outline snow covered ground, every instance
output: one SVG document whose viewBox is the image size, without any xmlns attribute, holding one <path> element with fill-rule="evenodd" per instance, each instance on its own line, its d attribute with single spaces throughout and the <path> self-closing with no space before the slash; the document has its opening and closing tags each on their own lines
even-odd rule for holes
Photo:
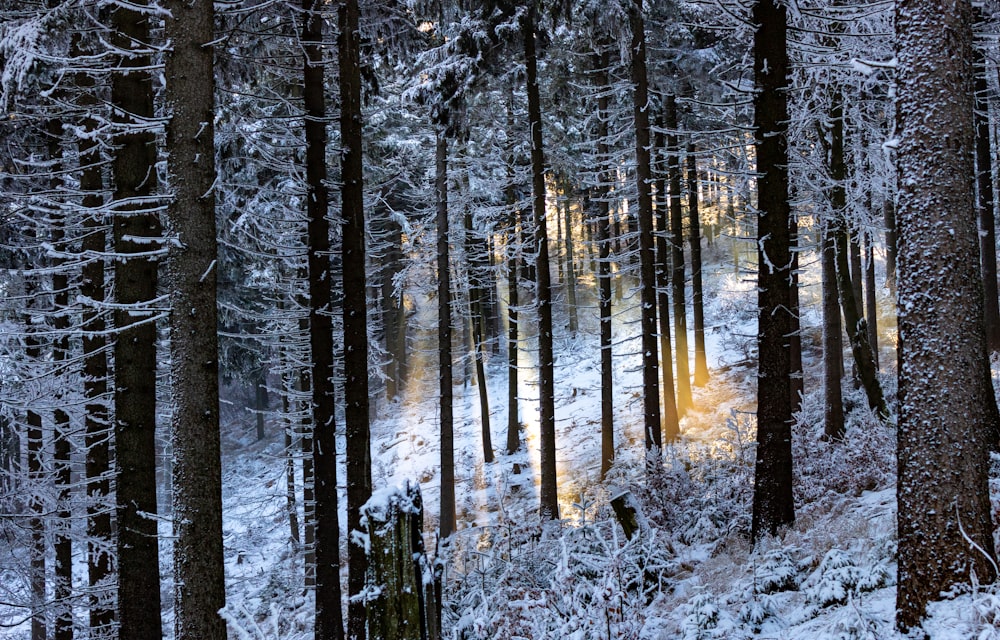
<svg viewBox="0 0 1000 640">
<path fill-rule="evenodd" d="M 530 338 L 522 344 L 521 414 L 528 451 L 509 456 L 503 453 L 507 425 L 505 355 L 494 356 L 488 367 L 492 436 L 497 462 L 483 464 L 477 390 L 471 384 L 455 386 L 455 403 L 459 530 L 446 550 L 445 637 L 513 639 L 570 638 L 786 638 L 791 639 L 894 638 L 895 562 L 895 433 L 872 417 L 861 394 L 844 381 L 849 428 L 845 444 L 822 442 L 821 360 L 818 342 L 818 278 L 808 264 L 802 281 L 807 393 L 795 434 L 797 522 L 788 532 L 753 549 L 747 543 L 753 475 L 755 289 L 752 274 L 734 272 L 729 263 L 706 267 L 706 335 L 712 380 L 694 393 L 696 407 L 682 420 L 682 442 L 666 451 L 664 473 L 648 479 L 643 470 L 639 360 L 637 334 L 636 293 L 625 288 L 615 311 L 615 382 L 617 463 L 606 484 L 599 483 L 600 405 L 596 308 L 582 308 L 580 334 L 556 340 L 557 456 L 562 527 L 542 526 L 537 522 L 537 409 Z M 225 523 L 230 618 L 238 638 L 311 638 L 309 596 L 303 595 L 301 556 L 289 546 L 282 447 L 276 435 L 272 444 L 244 446 L 226 458 Z M 399 401 L 387 407 L 371 428 L 375 488 L 417 480 L 424 494 L 426 538 L 433 549 L 439 495 L 436 356 L 433 333 L 436 311 L 417 305 L 412 362 L 418 372 Z M 933 606 L 924 630 L 935 640 L 1000 638 L 1000 598 L 995 589 L 978 588 Z M 641 535 L 628 541 L 610 513 L 609 497 L 627 489 L 639 498 L 647 524 Z M 884 361 L 890 361 L 891 310 L 882 308 Z M 895 389 L 893 372 L 882 375 L 888 393 Z M 557 296 L 556 322 L 565 321 L 562 298 Z"/>
</svg>

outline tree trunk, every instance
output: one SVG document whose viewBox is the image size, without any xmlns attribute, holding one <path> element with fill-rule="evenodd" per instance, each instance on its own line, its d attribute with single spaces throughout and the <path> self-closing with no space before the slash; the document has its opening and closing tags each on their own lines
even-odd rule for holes
<svg viewBox="0 0 1000 640">
<path fill-rule="evenodd" d="M 755 542 L 793 522 L 791 427 L 793 420 L 790 387 L 790 358 L 789 341 L 791 318 L 787 308 L 790 294 L 791 276 L 787 131 L 788 118 L 787 95 L 789 65 L 786 44 L 786 8 L 773 0 L 756 0 L 752 10 L 752 21 L 758 26 L 754 34 L 754 72 L 756 88 L 754 99 L 754 118 L 758 184 L 758 373 L 757 444 L 752 520 L 752 538 Z"/>
<path fill-rule="evenodd" d="M 702 386 L 708 382 L 709 376 L 705 343 L 701 248 L 701 241 L 699 212 L 696 149 L 694 142 L 689 142 L 686 150 L 687 154 L 689 214 L 689 238 L 691 257 L 692 283 L 692 304 L 694 328 L 695 352 L 694 386 Z"/>
<path fill-rule="evenodd" d="M 110 505 L 110 432 L 108 420 L 107 388 L 108 370 L 106 320 L 99 307 L 105 299 L 105 267 L 102 259 L 93 259 L 83 265 L 80 293 L 83 298 L 94 301 L 94 305 L 85 307 L 82 317 L 82 334 L 85 411 L 84 419 L 87 491 L 88 585 L 89 589 L 90 635 L 93 640 L 110 640 L 113 636 L 114 614 L 111 557 L 112 537 L 113 533 Z M 102 193 L 104 186 L 97 142 L 91 138 L 81 137 L 78 149 L 81 167 L 79 188 L 83 194 L 82 206 L 87 212 L 83 221 L 84 233 L 82 249 L 85 254 L 102 255 L 108 250 L 104 221 L 97 210 L 103 203 Z M 87 90 L 94 82 L 84 74 L 79 74 L 77 84 L 89 95 Z M 97 123 L 88 117 L 83 127 L 89 132 L 95 131 Z M 93 99 L 88 98 L 84 105 L 92 108 Z"/>
<path fill-rule="evenodd" d="M 545 204 L 545 168 L 540 97 L 537 75 L 536 32 L 536 10 L 533 2 L 524 16 L 523 28 L 526 66 L 526 83 L 531 144 L 532 194 L 535 235 L 538 323 L 539 363 L 539 421 L 541 460 L 540 515 L 543 520 L 559 518 L 556 463 L 553 331 L 550 269 Z"/>
<path fill-rule="evenodd" d="M 652 180 L 650 150 L 651 144 L 650 135 L 648 85 L 643 12 L 643 0 L 635 0 L 630 16 L 632 39 L 632 79 L 635 88 L 633 110 L 636 144 L 636 178 L 638 198 L 641 320 L 642 377 L 645 442 L 647 454 L 658 456 L 663 445 L 661 433 L 656 308 L 655 259 L 653 233 Z M 651 457 L 646 462 L 651 470 L 657 462 Z"/>
<path fill-rule="evenodd" d="M 975 76 L 975 104 L 974 121 L 976 140 L 976 169 L 978 197 L 977 202 L 980 236 L 980 253 L 984 298 L 984 314 L 987 345 L 990 352 L 1000 351 L 1000 301 L 998 297 L 997 274 L 996 229 L 994 210 L 993 170 L 990 143 L 990 125 L 985 53 L 980 45 L 973 48 L 973 60 Z M 982 22 L 982 8 L 976 7 L 976 22 Z"/>
<path fill-rule="evenodd" d="M 844 435 L 845 427 L 842 390 L 843 366 L 843 345 L 841 315 L 837 289 L 836 258 L 836 250 L 831 220 L 823 223 L 821 252 L 822 278 L 824 384 L 824 436 L 829 439 L 841 439 Z"/>
<path fill-rule="evenodd" d="M 481 248 L 477 246 L 473 234 L 473 225 L 471 209 L 467 208 L 464 215 L 466 252 L 468 258 L 469 288 L 469 321 L 471 326 L 472 356 L 475 362 L 475 374 L 480 407 L 481 425 L 481 436 L 485 463 L 492 463 L 494 459 L 491 437 L 489 401 L 485 369 L 485 346 L 486 338 L 485 334 L 484 293 L 483 279 L 487 277 Z"/>
<path fill-rule="evenodd" d="M 47 640 L 46 589 L 46 541 L 45 518 L 46 509 L 41 492 L 45 481 L 44 462 L 44 436 L 42 428 L 42 416 L 34 410 L 28 410 L 26 416 L 26 443 L 27 467 L 30 492 L 29 504 L 31 515 L 28 522 L 31 538 L 29 578 L 31 598 L 31 640 Z M 29 302 L 26 318 L 25 356 L 29 362 L 38 360 L 41 354 L 40 345 L 33 326 L 32 311 L 34 294 L 29 290 L 26 296 Z M 35 286 L 29 284 L 29 289 Z"/>
<path fill-rule="evenodd" d="M 162 634 L 157 521 L 148 515 L 157 513 L 156 490 L 156 323 L 149 321 L 154 312 L 136 313 L 127 308 L 140 308 L 157 296 L 157 260 L 127 254 L 144 254 L 161 242 L 162 230 L 155 202 L 150 202 L 156 189 L 156 150 L 154 133 L 147 127 L 135 124 L 154 119 L 149 18 L 146 2 L 119 6 L 112 10 L 113 41 L 125 53 L 118 64 L 132 72 L 113 74 L 111 85 L 112 115 L 116 124 L 112 170 L 114 178 L 114 253 L 127 256 L 116 261 L 114 283 L 115 303 L 122 306 L 113 313 L 117 332 L 113 357 L 115 370 L 114 401 L 117 525 L 118 607 L 118 632 L 121 638 L 159 638 Z"/>
<path fill-rule="evenodd" d="M 680 146 L 677 133 L 678 121 L 675 96 L 667 94 L 665 108 L 665 124 L 668 131 L 667 137 L 668 159 L 668 174 L 670 202 L 671 268 L 671 284 L 675 341 L 674 354 L 676 361 L 675 379 L 677 396 L 676 401 L 678 415 L 683 416 L 692 405 L 692 397 L 687 336 L 685 273 L 683 249 L 683 215 L 681 197 L 682 172 L 680 158 Z"/>
<path fill-rule="evenodd" d="M 446 134 L 442 129 L 437 135 L 436 159 L 437 241 L 438 298 L 438 327 L 441 463 L 441 489 L 439 531 L 440 539 L 446 539 L 455 531 L 456 523 L 454 441 L 451 300 L 448 200 L 447 180 L 448 176 L 448 154 Z"/>
<path fill-rule="evenodd" d="M 789 237 L 791 256 L 791 278 L 789 303 L 790 323 L 789 348 L 790 366 L 790 390 L 793 414 L 801 411 L 804 392 L 804 376 L 802 356 L 802 344 L 799 296 L 799 264 L 798 221 L 795 214 L 790 214 L 789 219 Z"/>
<path fill-rule="evenodd" d="M 876 296 L 875 267 L 873 244 L 871 235 L 866 233 L 865 238 L 865 265 L 864 263 L 866 321 L 868 333 L 868 339 L 875 368 L 879 369 L 878 332 L 877 303 Z"/>
<path fill-rule="evenodd" d="M 981 271 L 978 259 L 979 233 L 971 213 L 976 205 L 972 182 L 975 133 L 973 120 L 972 7 L 966 0 L 942 4 L 925 0 L 909 0 L 904 11 L 897 11 L 896 30 L 898 93 L 896 98 L 899 186 L 899 259 L 898 304 L 900 347 L 898 453 L 898 561 L 897 624 L 903 632 L 920 625 L 929 603 L 956 585 L 968 583 L 971 571 L 982 584 L 993 582 L 996 564 L 988 482 L 990 440 L 995 438 L 1000 421 L 990 379 L 984 322 Z"/>
<path fill-rule="evenodd" d="M 314 446 L 314 430 L 312 424 L 312 388 L 309 369 L 303 369 L 297 374 L 299 390 L 308 394 L 308 398 L 301 401 L 302 407 L 301 436 L 303 503 L 303 544 L 304 586 L 307 591 L 314 591 L 316 586 L 316 509 L 314 460 L 313 456 Z M 308 320 L 304 320 L 305 327 L 299 327 L 307 335 L 311 335 Z"/>
<path fill-rule="evenodd" d="M 662 157 L 660 169 L 657 173 L 656 185 L 657 195 L 655 214 L 656 218 L 656 276 L 660 355 L 662 386 L 663 438 L 666 444 L 674 442 L 680 434 L 678 410 L 676 401 L 673 368 L 673 352 L 671 344 L 669 285 L 669 270 L 670 256 L 667 239 L 670 198 L 668 193 L 665 167 L 669 164 L 670 160 L 664 132 L 665 120 L 661 111 L 659 126 L 655 139 L 655 145 Z M 667 100 L 672 101 L 673 97 L 668 95 Z"/>
<path fill-rule="evenodd" d="M 594 56 L 596 89 L 598 93 L 597 144 L 597 154 L 600 164 L 597 173 L 599 184 L 597 202 L 596 239 L 598 246 L 598 260 L 597 267 L 601 362 L 601 475 L 603 479 L 614 462 L 615 455 L 614 438 L 614 407 L 611 269 L 610 255 L 611 243 L 610 233 L 612 169 L 610 158 L 608 122 L 610 118 L 608 90 L 610 83 L 608 70 L 611 64 L 608 42 L 600 45 L 601 52 Z"/>
<path fill-rule="evenodd" d="M 256 429 L 256 441 L 262 441 L 265 437 L 265 413 L 268 407 L 267 380 L 267 369 L 263 364 L 254 382 L 254 410 Z"/>
<path fill-rule="evenodd" d="M 569 330 L 571 335 L 575 336 L 579 327 L 576 291 L 576 270 L 574 256 L 574 243 L 571 204 L 568 196 L 564 203 L 565 229 L 566 267 L 566 277 L 567 300 L 569 320 Z"/>
<path fill-rule="evenodd" d="M 284 428 L 285 469 L 286 491 L 286 510 L 288 515 L 290 536 L 289 537 L 293 550 L 297 553 L 301 545 L 301 538 L 296 494 L 295 437 L 295 421 L 292 417 L 292 405 L 291 397 L 295 386 L 292 380 L 293 374 L 290 358 L 286 356 L 283 365 L 288 369 L 282 373 L 283 385 L 283 415 L 287 417 Z"/>
<path fill-rule="evenodd" d="M 168 287 L 173 311 L 170 315 L 172 372 L 174 381 L 173 450 L 174 602 L 176 640 L 224 640 L 227 636 L 226 624 L 218 612 L 225 606 L 219 409 L 216 274 L 217 253 L 215 207 L 214 88 L 213 47 L 214 7 L 212 0 L 171 0 L 164 5 L 171 15 L 164 20 L 164 38 L 173 44 L 165 63 L 165 100 L 173 108 L 167 126 L 168 168 L 174 193 L 166 212 L 178 241 L 170 250 Z"/>
<path fill-rule="evenodd" d="M 518 307 L 519 301 L 518 294 L 520 253 L 517 249 L 519 235 L 518 226 L 521 215 L 518 209 L 514 170 L 515 161 L 514 148 L 510 146 L 507 166 L 506 203 L 509 208 L 506 247 L 507 251 L 508 331 L 508 424 L 506 444 L 506 452 L 511 455 L 519 450 L 521 429 L 518 393 L 518 360 L 519 346 Z M 507 107 L 507 131 L 512 132 L 514 128 L 513 87 L 509 85 Z"/>
<path fill-rule="evenodd" d="M 310 379 L 312 390 L 312 464 L 309 470 L 313 476 L 315 585 L 315 640 L 341 640 L 344 636 L 340 573 L 340 553 L 336 455 L 334 364 L 333 360 L 334 342 L 331 304 L 332 300 L 329 209 L 326 160 L 327 145 L 325 88 L 325 68 L 323 60 L 323 10 L 316 0 L 302 0 L 303 90 L 305 121 L 308 256 L 309 330 L 312 363 Z"/>
<path fill-rule="evenodd" d="M 858 377 L 866 393 L 869 407 L 883 419 L 887 417 L 888 411 L 877 375 L 864 319 L 859 310 L 859 304 L 850 267 L 850 246 L 849 234 L 845 218 L 846 204 L 845 184 L 847 176 L 846 164 L 844 160 L 845 121 L 842 97 L 839 89 L 834 89 L 830 117 L 831 125 L 829 155 L 830 172 L 833 183 L 830 196 L 832 209 L 838 288 L 845 325 Z M 854 270 L 861 278 L 860 257 Z"/>
<path fill-rule="evenodd" d="M 361 539 L 353 533 L 362 531 L 361 510 L 372 494 L 368 353 L 368 333 L 364 199 L 360 45 L 358 0 L 347 0 L 339 5 L 338 16 L 339 27 L 338 44 L 341 138 L 342 222 L 342 264 L 353 266 L 343 270 L 344 383 L 346 448 L 348 557 L 348 614 L 347 637 L 355 640 L 365 640 L 366 615 L 361 594 L 364 588 L 367 558 Z"/>
<path fill-rule="evenodd" d="M 889 290 L 892 297 L 896 298 L 897 268 L 897 243 L 896 220 L 896 205 L 894 199 L 894 188 L 887 196 L 883 203 L 883 217 L 885 228 L 885 235 L 884 239 L 886 251 L 885 265 L 886 271 L 886 286 Z"/>
</svg>

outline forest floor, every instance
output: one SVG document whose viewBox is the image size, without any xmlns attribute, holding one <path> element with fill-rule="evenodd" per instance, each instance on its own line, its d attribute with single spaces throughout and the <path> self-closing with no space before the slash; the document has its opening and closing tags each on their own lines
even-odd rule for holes
<svg viewBox="0 0 1000 640">
<path fill-rule="evenodd" d="M 519 392 L 523 450 L 510 456 L 504 453 L 507 426 L 506 354 L 492 355 L 487 370 L 494 463 L 484 464 L 478 393 L 465 360 L 455 368 L 456 473 L 459 529 L 447 551 L 445 620 L 457 637 L 509 639 L 700 638 L 894 638 L 895 563 L 894 430 L 872 418 L 859 392 L 845 379 L 848 437 L 843 445 L 822 442 L 819 286 L 815 265 L 803 259 L 802 312 L 806 393 L 794 434 L 797 521 L 788 531 L 751 549 L 746 540 L 753 479 L 753 415 L 756 387 L 754 274 L 734 269 L 723 248 L 708 251 L 705 272 L 706 341 L 711 380 L 694 391 L 694 406 L 682 420 L 680 442 L 666 451 L 664 477 L 644 487 L 637 305 L 638 292 L 622 286 L 614 317 L 616 464 L 607 481 L 600 482 L 600 378 L 596 307 L 590 299 L 579 299 L 580 329 L 576 336 L 556 339 L 557 458 L 562 529 L 538 531 L 538 430 L 533 337 L 521 341 Z M 225 525 L 230 619 L 240 638 L 292 640 L 307 637 L 311 622 L 308 596 L 303 595 L 301 555 L 289 541 L 283 445 L 278 434 L 262 443 L 250 443 L 249 427 L 231 427 L 243 444 L 226 458 Z M 424 495 L 426 542 L 434 549 L 439 497 L 437 403 L 436 300 L 412 299 L 411 378 L 402 397 L 382 408 L 371 428 L 374 487 L 417 481 Z M 935 640 L 1000 638 L 1000 595 L 980 588 L 934 606 L 924 630 Z M 607 509 L 609 496 L 626 489 L 639 495 L 653 529 L 644 542 L 625 541 Z M 881 296 L 880 317 L 883 364 L 894 364 L 892 309 Z M 566 302 L 559 288 L 555 304 L 556 322 L 566 327 Z M 894 370 L 883 365 L 882 380 L 890 397 L 894 394 Z M 645 590 L 635 587 L 656 574 L 656 586 Z M 522 335 L 535 333 L 524 313 Z"/>
</svg>

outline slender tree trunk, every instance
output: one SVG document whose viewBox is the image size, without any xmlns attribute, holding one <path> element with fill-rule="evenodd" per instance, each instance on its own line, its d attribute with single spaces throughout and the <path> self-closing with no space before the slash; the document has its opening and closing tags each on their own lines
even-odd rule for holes
<svg viewBox="0 0 1000 640">
<path fill-rule="evenodd" d="M 46 509 L 40 492 L 45 480 L 43 468 L 43 436 L 41 415 L 33 411 L 28 411 L 26 418 L 27 426 L 27 462 L 29 483 L 32 493 L 30 500 L 31 517 L 28 524 L 31 534 L 30 573 L 31 605 L 31 640 L 47 640 L 46 592 L 46 558 L 45 521 L 44 516 Z M 30 336 L 26 340 L 25 356 L 30 359 L 37 359 L 40 354 L 37 338 Z"/>
<path fill-rule="evenodd" d="M 661 371 L 662 383 L 663 436 L 665 443 L 673 443 L 680 434 L 678 410 L 676 401 L 673 368 L 673 353 L 671 343 L 669 287 L 669 272 L 670 254 L 668 248 L 668 215 L 670 203 L 664 169 L 670 160 L 664 132 L 665 122 L 661 112 L 659 129 L 656 134 L 656 147 L 663 156 L 661 160 L 661 169 L 657 172 L 656 231 L 656 279 Z"/>
<path fill-rule="evenodd" d="M 613 365 L 611 267 L 610 208 L 611 188 L 613 180 L 610 152 L 608 123 L 610 118 L 609 97 L 610 86 L 609 69 L 611 64 L 610 43 L 604 42 L 599 45 L 601 51 L 594 56 L 596 90 L 598 94 L 597 145 L 597 154 L 600 165 L 597 172 L 599 184 L 597 202 L 596 239 L 598 246 L 597 276 L 599 289 L 598 296 L 600 331 L 601 366 L 601 477 L 605 477 L 615 459 L 614 432 L 614 394 Z"/>
<path fill-rule="evenodd" d="M 984 297 L 984 312 L 987 347 L 991 352 L 1000 351 L 1000 300 L 998 296 L 997 273 L 996 228 L 994 212 L 993 170 L 990 143 L 990 126 L 985 54 L 981 45 L 973 48 L 973 60 L 975 75 L 975 103 L 974 122 L 976 137 L 976 170 L 978 193 L 977 205 L 980 234 L 980 252 Z M 976 7 L 976 22 L 982 22 L 982 9 Z"/>
<path fill-rule="evenodd" d="M 878 329 L 874 253 L 871 235 L 866 233 L 865 238 L 865 264 L 864 262 L 866 319 L 868 334 L 868 340 L 871 350 L 874 365 L 877 371 L 879 367 Z"/>
<path fill-rule="evenodd" d="M 456 521 L 454 439 L 451 300 L 448 200 L 448 152 L 446 134 L 442 129 L 437 135 L 436 152 L 437 247 L 438 292 L 438 325 L 441 463 L 441 492 L 439 534 L 441 539 L 446 539 L 455 531 Z"/>
<path fill-rule="evenodd" d="M 52 468 L 56 490 L 56 512 L 51 527 L 54 531 L 53 604 L 54 640 L 73 640 L 73 611 L 71 599 L 73 587 L 71 521 L 72 480 L 71 469 L 70 418 L 64 408 L 65 404 L 63 385 L 59 385 L 55 393 L 55 407 L 53 411 L 53 463 Z M 52 328 L 53 332 L 51 357 L 56 370 L 63 370 L 69 357 L 69 282 L 62 257 L 51 260 L 52 276 L 51 280 L 53 308 Z M 48 158 L 50 162 L 50 190 L 57 195 L 65 189 L 62 143 L 63 124 L 60 120 L 51 119 L 46 124 Z M 56 252 L 65 252 L 65 219 L 57 201 L 48 213 L 51 243 Z"/>
<path fill-rule="evenodd" d="M 340 552 L 336 457 L 334 365 L 333 359 L 334 343 L 332 316 L 331 250 L 326 159 L 327 145 L 325 86 L 325 68 L 323 60 L 323 10 L 316 0 L 301 0 L 304 13 L 301 38 L 303 46 L 303 92 L 305 115 L 308 259 L 309 329 L 312 363 L 310 379 L 312 390 L 312 464 L 309 470 L 313 476 L 312 491 L 314 497 L 315 619 L 315 640 L 341 640 L 344 636 L 340 573 Z M 307 545 L 308 541 L 308 505 L 307 501 Z"/>
<path fill-rule="evenodd" d="M 758 183 L 758 390 L 756 462 L 751 535 L 755 542 L 793 522 L 791 427 L 793 420 L 790 387 L 790 356 L 789 341 L 791 318 L 787 308 L 790 294 L 791 273 L 787 131 L 788 116 L 787 97 L 789 63 L 786 42 L 787 23 L 785 6 L 773 0 L 756 0 L 752 10 L 752 20 L 757 26 L 754 35 L 754 72 L 756 88 L 754 99 L 754 117 Z"/>
<path fill-rule="evenodd" d="M 89 589 L 90 633 L 92 640 L 110 640 L 113 635 L 114 611 L 111 561 L 112 523 L 110 505 L 110 428 L 108 420 L 108 372 L 106 321 L 99 308 L 105 297 L 105 268 L 103 259 L 94 258 L 83 265 L 80 291 L 82 298 L 94 301 L 93 305 L 85 307 L 82 320 L 83 334 L 85 416 L 84 420 L 87 490 L 88 585 Z M 82 206 L 86 209 L 82 249 L 85 254 L 100 256 L 108 251 L 105 224 L 97 210 L 103 203 L 101 193 L 104 187 L 97 142 L 84 136 L 78 145 L 81 166 L 80 189 L 84 194 Z M 94 83 L 81 74 L 78 84 L 85 89 Z M 84 126 L 87 131 L 93 131 L 97 124 L 88 118 Z"/>
<path fill-rule="evenodd" d="M 883 217 L 885 228 L 884 238 L 886 253 L 885 263 L 886 273 L 886 286 L 889 290 L 892 297 L 896 298 L 897 266 L 897 243 L 896 220 L 896 205 L 894 199 L 894 188 L 886 197 L 883 203 Z"/>
<path fill-rule="evenodd" d="M 288 515 L 290 534 L 289 539 L 296 554 L 301 546 L 301 539 L 296 492 L 295 437 L 295 427 L 296 421 L 291 417 L 293 404 L 291 397 L 295 390 L 295 386 L 292 379 L 294 374 L 291 364 L 291 358 L 285 355 L 283 365 L 288 368 L 282 373 L 283 389 L 283 415 L 287 417 L 284 426 L 285 471 L 286 478 L 286 510 Z"/>
<path fill-rule="evenodd" d="M 117 126 L 114 141 L 116 149 L 112 169 L 115 187 L 114 250 L 126 258 L 117 260 L 114 279 L 115 303 L 123 306 L 113 313 L 117 335 L 114 348 L 115 383 L 114 403 L 117 521 L 118 602 L 119 634 L 121 638 L 159 638 L 162 634 L 157 521 L 148 515 L 157 513 L 155 428 L 156 422 L 156 326 L 150 319 L 154 312 L 137 313 L 127 309 L 146 304 L 157 296 L 158 263 L 154 259 L 127 254 L 146 254 L 161 241 L 162 229 L 153 195 L 156 188 L 156 151 L 153 131 L 136 122 L 149 122 L 154 117 L 149 28 L 150 14 L 145 1 L 129 5 L 120 5 L 112 10 L 113 40 L 120 50 L 136 52 L 123 55 L 120 66 L 135 70 L 113 74 L 111 90 L 112 112 Z"/>
<path fill-rule="evenodd" d="M 267 380 L 267 367 L 263 365 L 254 382 L 254 402 L 256 433 L 256 441 L 262 441 L 265 437 L 265 413 L 268 407 Z"/>
<path fill-rule="evenodd" d="M 838 290 L 846 328 L 858 376 L 867 396 L 869 407 L 884 419 L 889 414 L 879 381 L 870 346 L 866 324 L 860 312 L 850 265 L 850 240 L 844 213 L 846 209 L 846 197 L 845 182 L 847 177 L 846 164 L 844 160 L 844 106 L 839 89 L 835 89 L 831 105 L 830 158 L 830 171 L 833 184 L 831 191 L 831 204 L 835 218 L 833 232 L 836 249 L 836 255 Z M 855 269 L 860 279 L 860 257 Z"/>
<path fill-rule="evenodd" d="M 472 356 L 475 361 L 475 371 L 481 418 L 481 433 L 484 459 L 485 463 L 493 463 L 494 457 L 491 437 L 489 401 L 485 369 L 485 326 L 486 322 L 483 303 L 484 295 L 483 279 L 486 273 L 486 269 L 480 248 L 473 237 L 473 224 L 471 210 L 467 208 L 464 216 L 466 247 L 466 253 L 468 257 L 469 285 L 469 322 L 471 326 Z"/>
<path fill-rule="evenodd" d="M 515 157 L 513 143 L 509 150 L 507 166 L 506 201 L 509 210 L 508 229 L 506 245 L 507 254 L 508 326 L 508 422 L 506 450 L 509 455 L 519 450 L 521 429 L 518 393 L 518 360 L 519 346 L 518 308 L 519 300 L 518 293 L 520 256 L 516 246 L 519 238 L 518 224 L 521 216 L 518 207 L 514 179 Z M 514 132 L 514 104 L 513 85 L 508 87 L 507 116 L 507 132 Z"/>
<path fill-rule="evenodd" d="M 542 519 L 559 519 L 556 462 L 553 332 L 550 266 L 545 206 L 545 169 L 540 96 L 537 76 L 536 29 L 536 8 L 532 2 L 524 17 L 523 28 L 525 52 L 529 125 L 530 126 L 533 210 L 535 237 L 534 241 L 537 284 L 539 363 L 539 418 L 541 466 L 540 515 Z"/>
<path fill-rule="evenodd" d="M 899 185 L 899 258 L 898 307 L 900 347 L 898 449 L 898 555 L 897 626 L 905 632 L 920 625 L 930 601 L 974 576 L 978 584 L 993 582 L 996 570 L 988 477 L 990 442 L 995 443 L 1000 420 L 990 379 L 984 320 L 978 230 L 971 213 L 976 203 L 972 184 L 975 131 L 973 119 L 973 9 L 967 0 L 939 3 L 926 0 L 909 0 L 896 11 L 896 45 L 898 92 L 896 100 Z"/>
<path fill-rule="evenodd" d="M 225 605 L 219 408 L 216 273 L 217 252 L 215 208 L 214 87 L 213 47 L 214 7 L 212 0 L 170 0 L 164 4 L 171 16 L 164 20 L 164 38 L 174 46 L 165 59 L 165 100 L 173 108 L 167 126 L 168 168 L 174 193 L 167 210 L 171 230 L 178 237 L 170 252 L 168 285 L 173 311 L 170 315 L 172 372 L 174 381 L 173 466 L 174 577 L 175 639 L 180 640 L 224 640 L 227 636 L 226 624 L 218 613 Z"/>
<path fill-rule="evenodd" d="M 650 135 L 648 85 L 642 0 L 635 0 L 630 16 L 632 39 L 632 78 L 635 92 L 633 109 L 636 143 L 636 176 L 638 199 L 641 320 L 642 377 L 645 442 L 648 454 L 658 455 L 663 446 L 661 433 L 656 308 L 655 258 L 653 232 L 652 180 L 650 150 L 651 144 Z M 650 457 L 646 462 L 652 469 L 656 459 Z"/>
<path fill-rule="evenodd" d="M 312 387 L 309 369 L 302 369 L 296 377 L 299 390 L 308 394 L 308 398 L 301 401 L 302 406 L 301 433 L 300 437 L 302 460 L 303 509 L 303 544 L 304 586 L 307 591 L 314 591 L 316 586 L 316 511 L 314 457 L 314 432 L 312 420 Z M 303 320 L 304 327 L 299 327 L 307 335 L 311 335 L 308 320 Z"/>
<path fill-rule="evenodd" d="M 668 130 L 667 138 L 668 158 L 668 175 L 670 199 L 671 267 L 671 284 L 675 341 L 674 355 L 676 362 L 675 380 L 677 395 L 676 403 L 679 416 L 683 416 L 692 405 L 692 397 L 687 336 L 685 273 L 683 249 L 683 215 L 681 197 L 682 174 L 680 156 L 681 151 L 677 132 L 678 122 L 675 96 L 667 95 L 665 102 L 665 123 Z"/>
<path fill-rule="evenodd" d="M 361 509 L 372 495 L 369 411 L 368 330 L 367 306 L 365 225 L 363 179 L 363 150 L 359 16 L 358 0 L 347 0 L 339 5 L 339 29 L 338 46 L 341 129 L 342 229 L 342 264 L 356 267 L 344 269 L 343 282 L 344 305 L 343 310 L 344 342 L 347 500 L 348 554 L 348 637 L 354 640 L 365 640 L 366 619 L 365 603 L 361 596 L 364 589 L 367 558 L 364 546 L 354 532 L 362 532 Z"/>
<path fill-rule="evenodd" d="M 689 212 L 689 238 L 691 257 L 692 283 L 692 304 L 694 328 L 695 352 L 694 386 L 702 386 L 708 382 L 709 376 L 705 343 L 701 248 L 698 190 L 698 180 L 695 143 L 689 142 L 686 149 L 687 155 Z"/>
<path fill-rule="evenodd" d="M 821 255 L 822 275 L 823 339 L 824 373 L 824 436 L 829 439 L 842 439 L 845 429 L 842 389 L 843 367 L 843 344 L 840 306 L 837 289 L 836 250 L 832 228 L 832 222 L 827 220 L 823 222 Z"/>
<path fill-rule="evenodd" d="M 567 301 L 569 321 L 569 330 L 571 335 L 575 336 L 579 327 L 576 291 L 576 271 L 574 259 L 574 244 L 571 205 L 568 195 L 564 205 L 564 215 L 565 219 L 564 226 L 565 232 L 566 266 L 565 270 L 566 276 Z M 567 193 L 569 188 L 567 185 Z"/>
<path fill-rule="evenodd" d="M 790 363 L 790 390 L 793 414 L 801 410 L 804 391 L 804 382 L 799 295 L 799 271 L 798 220 L 794 213 L 789 216 L 789 237 L 791 256 L 791 279 L 789 305 L 790 321 L 789 351 Z"/>
</svg>

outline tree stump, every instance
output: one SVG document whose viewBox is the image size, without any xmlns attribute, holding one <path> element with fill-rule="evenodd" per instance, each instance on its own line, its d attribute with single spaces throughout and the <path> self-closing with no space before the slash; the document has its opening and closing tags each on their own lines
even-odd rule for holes
<svg viewBox="0 0 1000 640">
<path fill-rule="evenodd" d="M 615 514 L 616 518 L 621 525 L 628 540 L 631 540 L 637 531 L 641 531 L 644 527 L 644 523 L 639 512 L 638 506 L 634 497 L 630 492 L 625 491 L 611 498 L 610 502 Z"/>
<path fill-rule="evenodd" d="M 424 548 L 422 533 L 422 499 L 418 485 L 407 483 L 403 486 L 392 487 L 375 492 L 362 509 L 362 525 L 366 530 L 366 549 L 368 556 L 368 566 L 365 589 L 362 595 L 367 613 L 368 636 L 370 640 L 439 640 L 440 617 L 435 594 L 435 576 Z"/>
</svg>

